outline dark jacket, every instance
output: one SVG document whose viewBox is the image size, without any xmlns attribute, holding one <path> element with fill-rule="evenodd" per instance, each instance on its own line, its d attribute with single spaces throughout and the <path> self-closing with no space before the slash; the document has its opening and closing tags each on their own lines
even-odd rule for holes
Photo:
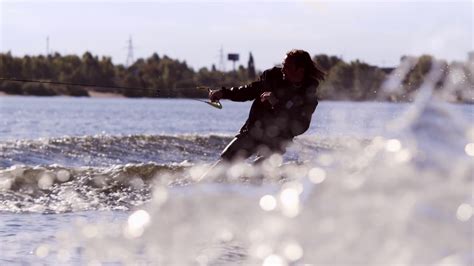
<svg viewBox="0 0 474 266">
<path fill-rule="evenodd" d="M 245 101 L 254 100 L 250 110 L 249 117 L 241 129 L 239 135 L 245 134 L 249 134 L 257 141 L 265 142 L 271 139 L 290 140 L 294 137 L 303 133 L 308 129 L 310 124 L 312 115 L 318 103 L 316 91 L 318 84 L 312 84 L 306 81 L 300 88 L 295 88 L 287 81 L 283 79 L 283 75 L 280 68 L 275 67 L 267 70 L 261 75 L 260 80 L 247 85 L 228 89 L 223 89 L 223 98 L 235 101 Z M 264 92 L 271 92 L 277 97 L 278 103 L 273 107 L 267 102 L 262 103 L 259 96 Z"/>
</svg>

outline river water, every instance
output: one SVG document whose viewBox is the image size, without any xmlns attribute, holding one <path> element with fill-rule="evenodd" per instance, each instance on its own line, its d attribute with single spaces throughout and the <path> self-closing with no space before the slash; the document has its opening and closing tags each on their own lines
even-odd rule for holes
<svg viewBox="0 0 474 266">
<path fill-rule="evenodd" d="M 401 104 L 376 102 L 321 102 L 315 112 L 310 130 L 297 138 L 283 157 L 275 155 L 258 168 L 242 162 L 214 175 L 216 179 L 202 180 L 198 179 L 218 157 L 221 151 L 245 121 L 251 104 L 223 101 L 224 109 L 218 110 L 197 101 L 181 99 L 110 99 L 54 97 L 1 97 L 0 105 L 0 264 L 69 264 L 76 265 L 169 264 L 184 265 L 249 264 L 278 265 L 304 264 L 351 265 L 470 265 L 474 264 L 472 220 L 474 202 L 472 195 L 474 143 L 473 106 L 441 103 L 435 100 Z"/>
</svg>

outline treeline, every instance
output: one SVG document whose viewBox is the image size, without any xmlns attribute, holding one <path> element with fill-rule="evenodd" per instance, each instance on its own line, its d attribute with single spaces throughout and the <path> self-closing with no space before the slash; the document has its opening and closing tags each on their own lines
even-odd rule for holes
<svg viewBox="0 0 474 266">
<path fill-rule="evenodd" d="M 474 61 L 468 62 L 454 62 L 450 64 L 443 60 L 438 60 L 428 54 L 416 58 L 414 57 L 402 56 L 400 65 L 396 68 L 380 68 L 357 60 L 347 63 L 336 56 L 318 55 L 313 58 L 328 74 L 326 80 L 319 89 L 320 99 L 339 100 L 366 101 L 380 100 L 378 101 L 409 102 L 413 100 L 425 81 L 435 78 L 433 86 L 436 95 L 443 99 L 451 102 L 474 103 Z M 438 75 L 429 76 L 433 68 L 439 71 Z"/>
<path fill-rule="evenodd" d="M 0 90 L 7 94 L 47 96 L 57 95 L 88 96 L 91 90 L 102 92 L 122 94 L 127 97 L 159 97 L 174 98 L 178 97 L 193 98 L 205 98 L 208 92 L 195 89 L 199 86 L 207 86 L 217 88 L 223 86 L 228 87 L 241 85 L 255 80 L 260 73 L 255 70 L 253 57 L 251 53 L 246 67 L 241 64 L 236 71 L 221 72 L 214 66 L 209 69 L 204 67 L 196 71 L 189 67 L 186 62 L 173 59 L 165 55 L 161 57 L 156 53 L 148 58 L 137 60 L 132 66 L 114 65 L 110 57 L 99 57 L 87 52 L 80 57 L 76 55 L 67 55 L 63 56 L 58 53 L 46 56 L 33 56 L 15 57 L 8 53 L 0 53 L 0 78 L 28 79 L 111 86 L 143 88 L 148 88 L 153 90 L 140 90 L 113 88 L 92 88 L 77 86 L 53 85 L 34 83 L 24 83 L 9 81 L 0 81 Z M 313 58 L 327 73 L 326 81 L 319 88 L 320 98 L 332 100 L 351 100 L 360 101 L 373 100 L 410 101 L 425 79 L 431 68 L 435 59 L 427 55 L 418 58 L 401 79 L 399 88 L 391 91 L 383 89 L 384 83 L 394 72 L 394 68 L 382 68 L 359 61 L 346 62 L 339 57 L 324 55 L 317 55 Z M 472 102 L 473 77 L 467 64 L 455 63 L 450 65 L 443 63 L 442 67 L 443 71 L 441 79 L 436 83 L 436 89 L 441 90 L 449 86 L 450 101 Z M 454 87 L 452 70 L 455 69 L 458 81 Z"/>
</svg>

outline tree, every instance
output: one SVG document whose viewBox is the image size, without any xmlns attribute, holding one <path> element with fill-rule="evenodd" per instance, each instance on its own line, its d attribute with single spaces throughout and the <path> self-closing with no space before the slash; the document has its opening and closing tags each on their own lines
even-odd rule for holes
<svg viewBox="0 0 474 266">
<path fill-rule="evenodd" d="M 325 98 L 336 100 L 337 99 L 349 100 L 351 96 L 351 91 L 353 87 L 354 83 L 354 71 L 352 66 L 342 61 L 330 69 L 332 70 L 328 73 L 327 80 L 324 85 L 324 87 L 320 88 L 320 97 Z"/>
<path fill-rule="evenodd" d="M 324 54 L 320 54 L 313 57 L 313 61 L 325 71 L 328 72 L 333 67 L 337 64 L 342 61 L 341 59 L 335 56 L 329 56 Z"/>
<path fill-rule="evenodd" d="M 206 91 L 196 90 L 197 84 L 214 88 L 223 86 L 228 87 L 242 85 L 257 78 L 252 52 L 250 52 L 247 66 L 240 65 L 236 71 L 223 72 L 216 69 L 215 64 L 210 68 L 201 68 L 196 72 L 183 61 L 173 59 L 165 55 L 161 57 L 155 53 L 148 58 L 136 60 L 128 69 L 122 65 L 113 65 L 111 57 L 98 57 L 86 51 L 82 56 L 72 55 L 61 55 L 57 53 L 46 56 L 33 56 L 15 57 L 8 53 L 0 53 L 0 77 L 7 78 L 39 79 L 44 80 L 112 86 L 116 85 L 130 87 L 160 89 L 159 96 L 154 90 L 130 89 L 99 89 L 103 91 L 120 93 L 128 97 L 207 97 Z M 326 79 L 318 89 L 320 99 L 343 100 L 372 100 L 377 99 L 379 88 L 393 69 L 381 68 L 367 64 L 358 60 L 348 63 L 338 57 L 321 54 L 312 58 L 327 74 Z M 461 63 L 451 64 L 443 63 L 439 66 L 445 70 L 435 85 L 437 92 L 451 95 L 450 99 L 455 101 L 472 103 L 474 83 L 474 76 L 471 69 L 467 63 Z M 9 94 L 32 95 L 63 95 L 88 96 L 87 88 L 76 86 L 53 85 L 0 81 L 0 90 Z M 383 95 L 383 99 L 394 100 L 407 100 L 412 96 L 424 81 L 431 68 L 435 59 L 431 56 L 425 55 L 418 58 L 413 67 L 403 79 L 402 84 L 403 89 Z"/>
<path fill-rule="evenodd" d="M 254 60 L 251 52 L 250 51 L 249 58 L 247 68 L 247 76 L 249 80 L 254 80 L 256 77 L 256 72 L 254 64 Z"/>
</svg>

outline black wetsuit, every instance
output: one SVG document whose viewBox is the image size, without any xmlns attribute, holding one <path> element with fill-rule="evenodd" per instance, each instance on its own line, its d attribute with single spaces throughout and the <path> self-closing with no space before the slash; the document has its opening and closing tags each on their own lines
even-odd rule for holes
<svg viewBox="0 0 474 266">
<path fill-rule="evenodd" d="M 247 158 L 253 154 L 265 151 L 280 153 L 284 153 L 286 145 L 296 136 L 305 132 L 309 127 L 312 115 L 318 103 L 316 91 L 319 84 L 315 84 L 308 81 L 302 83 L 300 87 L 295 87 L 289 82 L 283 79 L 281 68 L 274 67 L 274 68 L 267 70 L 262 74 L 259 80 L 247 85 L 228 89 L 223 89 L 223 98 L 235 101 L 245 101 L 254 100 L 250 110 L 249 116 L 239 133 L 224 150 L 220 156 L 225 160 L 232 160 L 238 157 Z M 273 92 L 279 102 L 272 107 L 268 102 L 261 102 L 260 97 L 263 92 Z M 265 154 L 258 154 L 264 157 Z"/>
</svg>

